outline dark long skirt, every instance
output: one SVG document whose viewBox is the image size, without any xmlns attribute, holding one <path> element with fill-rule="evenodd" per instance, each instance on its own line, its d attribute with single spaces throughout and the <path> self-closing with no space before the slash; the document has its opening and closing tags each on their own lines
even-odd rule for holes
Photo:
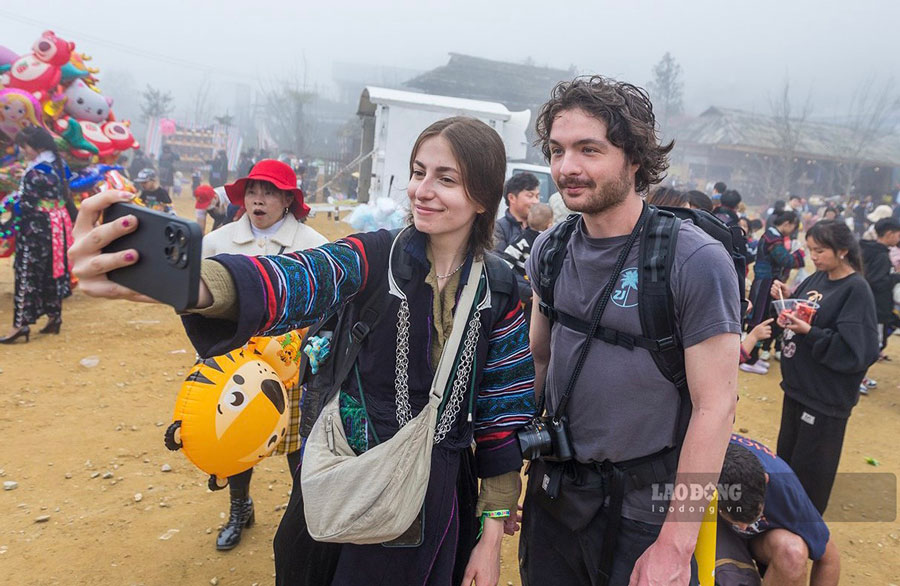
<svg viewBox="0 0 900 586">
<path fill-rule="evenodd" d="M 40 212 L 24 215 L 20 223 L 20 231 L 16 238 L 14 268 L 15 278 L 13 327 L 17 327 L 33 324 L 44 314 L 54 318 L 61 316 L 63 299 L 71 295 L 69 268 L 58 278 L 53 278 L 53 239 L 50 220 L 48 214 Z"/>
</svg>

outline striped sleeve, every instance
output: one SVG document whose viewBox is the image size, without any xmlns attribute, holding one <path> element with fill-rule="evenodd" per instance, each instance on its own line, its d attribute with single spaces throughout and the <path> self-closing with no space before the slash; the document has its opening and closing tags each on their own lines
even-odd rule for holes
<svg viewBox="0 0 900 586">
<path fill-rule="evenodd" d="M 237 322 L 194 315 L 183 316 L 182 320 L 187 334 L 198 353 L 204 357 L 219 355 L 244 345 L 250 337 L 260 335 L 276 335 L 313 324 L 331 311 L 340 307 L 365 287 L 369 270 L 365 248 L 359 238 L 349 237 L 333 243 L 299 252 L 275 256 L 218 255 L 211 258 L 226 268 L 233 280 L 237 295 L 239 313 Z"/>
<path fill-rule="evenodd" d="M 521 465 L 521 456 L 515 432 L 531 420 L 535 412 L 534 397 L 534 367 L 529 347 L 528 327 L 520 304 L 517 300 L 512 310 L 496 323 L 488 341 L 488 354 L 476 400 L 474 430 L 476 445 L 476 457 L 479 477 L 489 477 L 520 469 Z"/>
</svg>

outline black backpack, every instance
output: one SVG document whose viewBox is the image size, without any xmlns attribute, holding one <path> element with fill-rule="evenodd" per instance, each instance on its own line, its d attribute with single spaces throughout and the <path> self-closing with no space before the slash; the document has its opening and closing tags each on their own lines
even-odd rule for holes
<svg viewBox="0 0 900 586">
<path fill-rule="evenodd" d="M 741 316 L 746 310 L 745 289 L 746 258 L 743 253 L 747 242 L 739 226 L 729 227 L 708 212 L 697 209 L 649 206 L 649 213 L 639 239 L 638 304 L 642 334 L 637 336 L 602 327 L 597 328 L 596 337 L 605 342 L 631 349 L 638 347 L 648 350 L 661 373 L 676 386 L 681 397 L 681 410 L 678 421 L 678 447 L 682 443 L 691 414 L 691 406 L 686 377 L 683 346 L 676 335 L 674 304 L 669 279 L 680 226 L 684 220 L 691 220 L 694 224 L 721 244 L 732 258 L 738 278 L 738 290 L 741 296 Z M 538 293 L 541 299 L 539 309 L 549 320 L 586 334 L 590 331 L 590 322 L 570 315 L 555 308 L 553 290 L 567 252 L 567 245 L 580 216 L 574 214 L 553 228 L 540 253 L 539 264 Z"/>
</svg>

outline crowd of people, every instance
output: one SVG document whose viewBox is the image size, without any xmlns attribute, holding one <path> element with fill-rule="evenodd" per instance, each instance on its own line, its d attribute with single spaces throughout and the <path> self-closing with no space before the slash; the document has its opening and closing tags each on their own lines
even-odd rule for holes
<svg viewBox="0 0 900 586">
<path fill-rule="evenodd" d="M 709 495 L 676 487 L 739 484 L 747 489 L 737 496 L 720 495 L 720 556 L 735 562 L 736 578 L 723 571 L 716 584 L 838 584 L 840 556 L 824 520 L 841 454 L 846 423 L 861 394 L 874 386 L 865 371 L 881 356 L 896 320 L 900 224 L 892 208 L 873 207 L 870 200 L 814 207 L 799 197 L 757 215 L 748 212 L 740 194 L 717 182 L 711 194 L 662 187 L 672 143 L 660 143 L 650 97 L 640 87 L 597 76 L 577 78 L 554 87 L 535 130 L 560 192 L 540 203 L 538 179 L 525 172 L 505 180 L 505 148 L 497 133 L 481 121 L 457 116 L 433 123 L 418 137 L 410 157 L 410 225 L 401 230 L 355 234 L 332 243 L 303 223 L 309 209 L 292 166 L 272 159 L 241 157 L 238 180 L 227 184 L 227 171 L 213 162 L 209 183 L 194 182 L 198 221 L 205 227 L 207 213 L 215 219 L 204 240 L 198 305 L 182 316 L 184 328 L 202 359 L 243 346 L 254 335 L 274 335 L 317 324 L 331 331 L 330 367 L 309 373 L 290 392 L 291 430 L 279 450 L 287 456 L 295 485 L 274 541 L 278 585 L 498 584 L 502 535 L 520 532 L 519 568 L 524 585 L 698 584 L 698 563 L 692 558 Z M 22 184 L 27 233 L 17 241 L 14 328 L 1 342 L 28 341 L 30 324 L 47 314 L 45 333 L 58 333 L 71 270 L 83 292 L 95 296 L 135 299 L 135 293 L 107 280 L 107 272 L 139 261 L 136 251 L 102 253 L 104 245 L 139 228 L 133 215 L 104 225 L 97 221 L 107 206 L 134 196 L 113 190 L 91 196 L 82 203 L 71 235 L 62 160 L 40 133 L 20 133 L 23 150 L 32 162 Z M 383 444 L 394 452 L 415 449 L 424 459 L 427 475 L 398 481 L 418 483 L 421 499 L 377 503 L 367 482 L 333 487 L 344 500 L 331 521 L 374 531 L 365 518 L 344 519 L 356 499 L 409 511 L 416 521 L 402 534 L 378 541 L 323 536 L 319 511 L 306 506 L 329 495 L 305 492 L 314 484 L 304 464 L 334 455 L 338 438 L 349 447 L 336 466 L 387 461 Z M 739 370 L 764 375 L 780 359 L 784 396 L 776 450 L 733 433 Z M 165 147 L 156 166 L 139 153 L 131 170 L 144 204 L 169 209 L 179 175 L 173 169 L 178 156 Z M 252 470 L 230 478 L 231 513 L 215 545 L 222 551 L 236 546 L 255 515 L 249 491 Z M 702 220 L 725 226 L 731 251 Z M 327 445 L 308 440 L 325 424 Z M 742 290 L 744 265 L 753 276 L 749 290 Z M 420 420 L 437 395 L 433 420 Z M 406 432 L 425 421 L 421 437 Z"/>
</svg>

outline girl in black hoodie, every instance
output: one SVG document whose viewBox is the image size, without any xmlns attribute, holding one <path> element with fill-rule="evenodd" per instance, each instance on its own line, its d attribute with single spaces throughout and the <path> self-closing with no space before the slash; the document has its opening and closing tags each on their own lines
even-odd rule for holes
<svg viewBox="0 0 900 586">
<path fill-rule="evenodd" d="M 784 316 L 785 334 L 781 365 L 783 379 L 781 385 L 785 393 L 776 453 L 793 468 L 819 513 L 825 512 L 837 470 L 847 421 L 859 397 L 859 387 L 868 367 L 878 358 L 879 348 L 874 297 L 863 276 L 859 246 L 846 224 L 834 221 L 820 221 L 807 232 L 807 244 L 817 271 L 799 285 L 793 294 L 794 298 L 815 300 L 819 305 L 810 325 L 791 313 Z M 789 297 L 790 289 L 777 279 L 771 288 L 772 298 Z"/>
</svg>

